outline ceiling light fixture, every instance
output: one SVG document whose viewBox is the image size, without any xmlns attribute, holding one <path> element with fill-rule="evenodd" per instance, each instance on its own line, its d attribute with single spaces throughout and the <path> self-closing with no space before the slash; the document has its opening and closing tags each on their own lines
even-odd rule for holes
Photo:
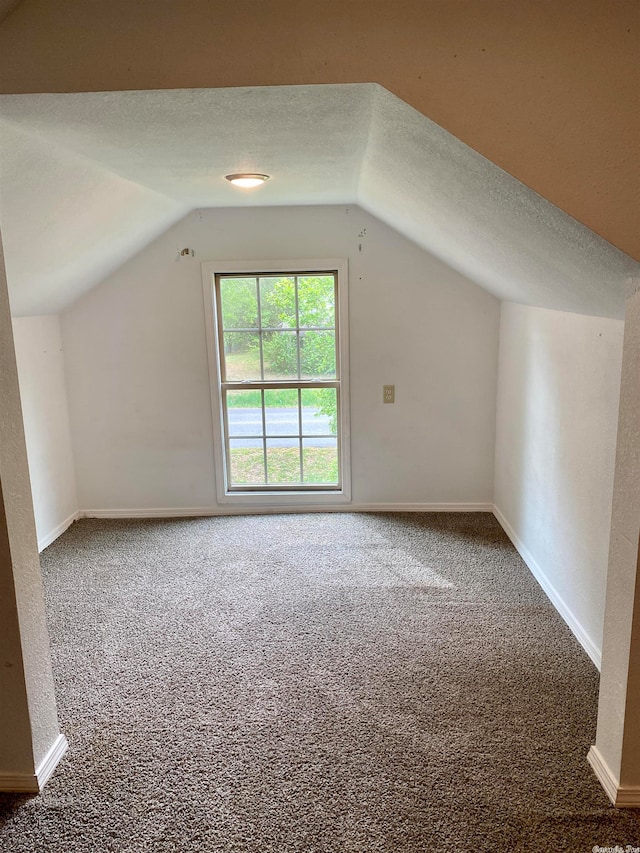
<svg viewBox="0 0 640 853">
<path fill-rule="evenodd" d="M 236 186 L 244 188 L 251 188 L 259 186 L 268 180 L 270 177 L 269 175 L 252 173 L 241 173 L 237 174 L 225 175 L 226 180 Z"/>
</svg>

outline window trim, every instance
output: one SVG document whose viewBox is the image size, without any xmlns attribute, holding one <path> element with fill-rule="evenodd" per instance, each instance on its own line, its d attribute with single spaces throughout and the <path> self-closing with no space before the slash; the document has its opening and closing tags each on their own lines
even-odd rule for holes
<svg viewBox="0 0 640 853">
<path fill-rule="evenodd" d="M 348 262 L 346 258 L 334 259 L 311 259 L 255 261 L 208 261 L 202 263 L 202 275 L 207 349 L 213 432 L 213 452 L 217 503 L 229 505 L 290 506 L 319 506 L 351 502 L 350 437 L 348 280 Z M 339 417 L 340 439 L 340 489 L 316 487 L 312 490 L 256 490 L 228 491 L 226 485 L 224 414 L 221 397 L 220 363 L 218 353 L 219 320 L 215 296 L 215 275 L 250 275 L 278 273 L 317 273 L 332 272 L 337 273 L 337 329 L 339 343 L 337 355 L 340 390 Z"/>
</svg>

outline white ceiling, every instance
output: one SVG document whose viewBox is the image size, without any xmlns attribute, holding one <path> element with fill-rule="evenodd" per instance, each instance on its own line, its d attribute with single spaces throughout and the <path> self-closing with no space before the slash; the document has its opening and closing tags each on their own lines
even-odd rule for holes
<svg viewBox="0 0 640 853">
<path fill-rule="evenodd" d="M 12 306 L 15 315 L 60 311 L 193 208 L 262 205 L 357 203 L 499 297 L 535 305 L 604 316 L 623 316 L 625 298 L 640 274 L 639 265 L 375 83 L 311 86 L 0 96 L 0 217 Z M 225 174 L 241 171 L 267 172 L 273 178 L 254 193 L 238 191 L 224 180 Z"/>
</svg>

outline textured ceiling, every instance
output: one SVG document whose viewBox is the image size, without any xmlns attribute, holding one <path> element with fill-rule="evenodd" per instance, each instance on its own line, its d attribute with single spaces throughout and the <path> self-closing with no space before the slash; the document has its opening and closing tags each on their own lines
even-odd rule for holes
<svg viewBox="0 0 640 853">
<path fill-rule="evenodd" d="M 98 92 L 377 82 L 627 253 L 640 260 L 640 230 L 637 225 L 640 196 L 640 88 L 638 84 L 638 55 L 640 47 L 640 3 L 636 0 L 378 0 L 162 0 L 24 0 L 0 27 L 0 93 Z"/>
<path fill-rule="evenodd" d="M 623 316 L 625 295 L 638 277 L 638 264 L 375 83 L 335 85 L 0 96 L 0 214 L 12 308 L 17 315 L 58 311 L 99 281 L 192 208 L 264 205 L 357 203 L 499 297 L 535 305 L 604 316 Z M 273 178 L 255 193 L 240 192 L 223 179 L 228 172 L 265 171 Z"/>
</svg>

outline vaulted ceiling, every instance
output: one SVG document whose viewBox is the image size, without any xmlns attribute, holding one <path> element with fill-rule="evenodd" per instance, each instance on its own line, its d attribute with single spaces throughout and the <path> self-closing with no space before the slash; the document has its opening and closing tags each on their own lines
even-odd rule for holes
<svg viewBox="0 0 640 853">
<path fill-rule="evenodd" d="M 0 96 L 0 216 L 12 307 L 15 314 L 58 312 L 193 208 L 262 205 L 357 203 L 500 298 L 536 305 L 603 316 L 623 317 L 625 295 L 637 287 L 640 265 L 389 92 L 375 84 L 324 85 Z M 223 180 L 226 173 L 253 170 L 269 173 L 273 178 L 255 193 L 242 193 Z"/>
</svg>

